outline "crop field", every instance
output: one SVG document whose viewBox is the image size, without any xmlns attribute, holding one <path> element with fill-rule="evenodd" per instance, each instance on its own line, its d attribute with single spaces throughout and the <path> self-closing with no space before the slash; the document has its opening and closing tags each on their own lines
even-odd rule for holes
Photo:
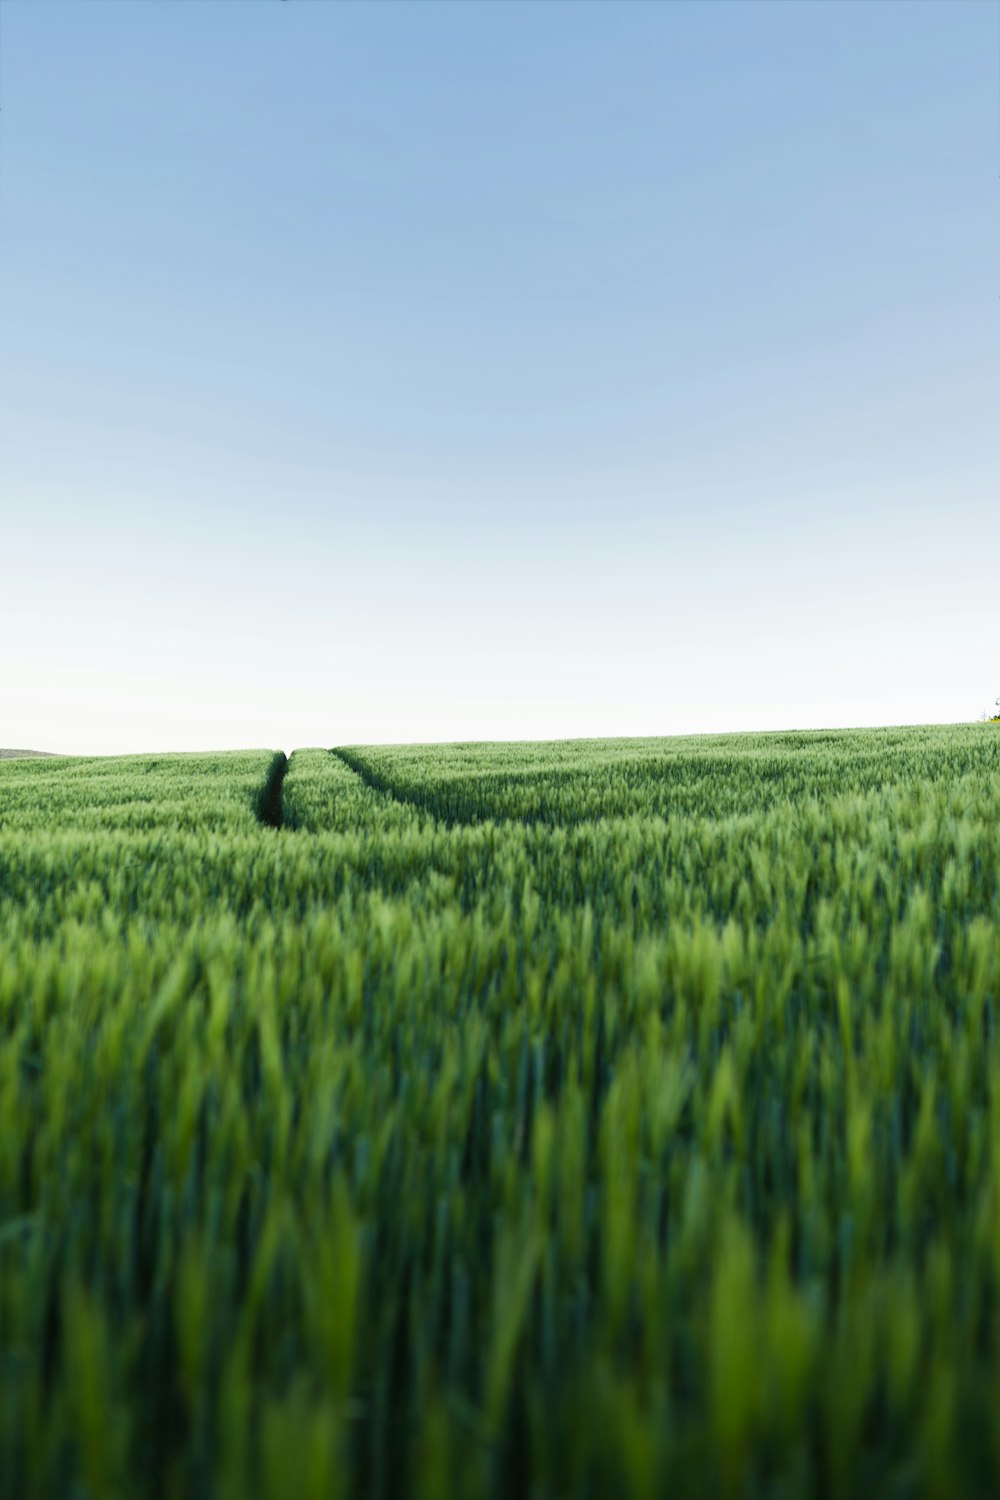
<svg viewBox="0 0 1000 1500">
<path fill-rule="evenodd" d="M 819 1500 L 986 1500 L 1000 1488 L 1000 731 L 978 726 L 547 744 L 384 747 L 99 759 L 11 759 L 0 763 L 0 1496 L 78 1500 Z"/>
</svg>

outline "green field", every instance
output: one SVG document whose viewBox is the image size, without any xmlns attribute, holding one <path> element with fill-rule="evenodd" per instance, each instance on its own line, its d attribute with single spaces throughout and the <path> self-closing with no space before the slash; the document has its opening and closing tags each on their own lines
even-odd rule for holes
<svg viewBox="0 0 1000 1500">
<path fill-rule="evenodd" d="M 982 1500 L 1000 1493 L 1000 732 L 985 726 L 651 740 L 296 751 L 288 765 L 270 752 L 0 763 L 0 1496 L 72 1500 L 388 1500 L 931 1497 Z"/>
</svg>

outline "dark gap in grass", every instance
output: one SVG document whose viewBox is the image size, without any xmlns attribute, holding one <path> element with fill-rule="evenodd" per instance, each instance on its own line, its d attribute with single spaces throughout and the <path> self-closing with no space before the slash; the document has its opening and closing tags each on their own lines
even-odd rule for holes
<svg viewBox="0 0 1000 1500">
<path fill-rule="evenodd" d="M 427 815 L 448 828 L 467 828 L 490 822 L 529 827 L 541 824 L 551 827 L 571 828 L 583 821 L 598 821 L 607 815 L 599 814 L 593 818 L 581 820 L 553 819 L 544 808 L 516 813 L 466 805 L 458 810 L 442 804 L 439 790 L 402 790 L 390 779 L 373 770 L 348 749 L 334 748 L 329 751 L 374 791 L 389 797 L 400 805 Z M 547 781 L 561 786 L 586 779 L 587 771 L 565 770 L 545 773 Z M 505 782 L 528 779 L 536 774 L 532 773 L 512 773 L 504 777 Z M 476 782 L 480 778 L 470 776 L 462 779 L 463 783 Z"/>
<path fill-rule="evenodd" d="M 272 760 L 266 779 L 257 799 L 256 811 L 259 821 L 266 826 L 279 829 L 283 824 L 282 787 L 288 768 L 288 757 L 282 752 L 276 752 Z"/>
<path fill-rule="evenodd" d="M 443 823 L 447 827 L 468 827 L 470 820 L 455 816 L 438 807 L 434 794 L 407 794 L 401 791 L 387 778 L 372 770 L 360 759 L 354 756 L 350 750 L 335 748 L 330 752 L 358 776 L 373 790 L 389 797 L 401 805 L 429 815 Z"/>
<path fill-rule="evenodd" d="M 375 791 L 387 796 L 403 806 L 431 812 L 435 816 L 434 809 L 428 806 L 423 799 L 409 797 L 400 792 L 389 780 L 370 769 L 364 762 L 357 758 L 348 750 L 333 748 L 330 753 L 344 764 L 368 786 Z"/>
<path fill-rule="evenodd" d="M 330 752 L 360 778 L 370 789 L 390 798 L 400 805 L 428 816 L 447 828 L 471 828 L 487 822 L 528 827 L 544 824 L 550 828 L 579 826 L 577 821 L 553 820 L 544 809 L 517 814 L 467 806 L 459 812 L 442 805 L 438 791 L 402 790 L 388 778 L 373 770 L 348 749 L 333 748 Z M 561 784 L 583 779 L 586 773 L 558 772 L 550 775 L 549 779 Z M 594 821 L 598 821 L 605 815 L 600 815 Z"/>
<path fill-rule="evenodd" d="M 344 764 L 369 787 L 380 794 L 388 797 L 400 805 L 428 816 L 448 828 L 467 828 L 492 816 L 487 814 L 480 818 L 461 815 L 441 807 L 434 792 L 402 791 L 390 780 L 372 769 L 348 749 L 334 748 L 329 752 Z M 506 818 L 496 818 L 495 821 L 513 821 Z"/>
</svg>

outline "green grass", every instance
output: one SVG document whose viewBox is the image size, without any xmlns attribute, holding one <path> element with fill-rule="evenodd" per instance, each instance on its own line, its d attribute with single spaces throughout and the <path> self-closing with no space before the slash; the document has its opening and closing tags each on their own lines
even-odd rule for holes
<svg viewBox="0 0 1000 1500">
<path fill-rule="evenodd" d="M 983 726 L 671 740 L 296 751 L 287 770 L 272 752 L 0 764 L 0 1496 L 246 1499 L 273 1497 L 581 1497 L 941 1497 L 980 1500 L 1000 1487 L 1000 740 Z"/>
</svg>

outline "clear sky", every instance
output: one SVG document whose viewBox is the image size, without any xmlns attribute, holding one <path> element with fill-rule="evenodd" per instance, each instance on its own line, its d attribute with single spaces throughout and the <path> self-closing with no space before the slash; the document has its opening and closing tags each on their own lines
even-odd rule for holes
<svg viewBox="0 0 1000 1500">
<path fill-rule="evenodd" d="M 732 3 L 346 3 L 342 0 L 0 0 L 0 745 L 87 752 L 400 740 L 547 737 L 973 719 L 1000 690 L 1000 8 L 989 0 Z"/>
</svg>

